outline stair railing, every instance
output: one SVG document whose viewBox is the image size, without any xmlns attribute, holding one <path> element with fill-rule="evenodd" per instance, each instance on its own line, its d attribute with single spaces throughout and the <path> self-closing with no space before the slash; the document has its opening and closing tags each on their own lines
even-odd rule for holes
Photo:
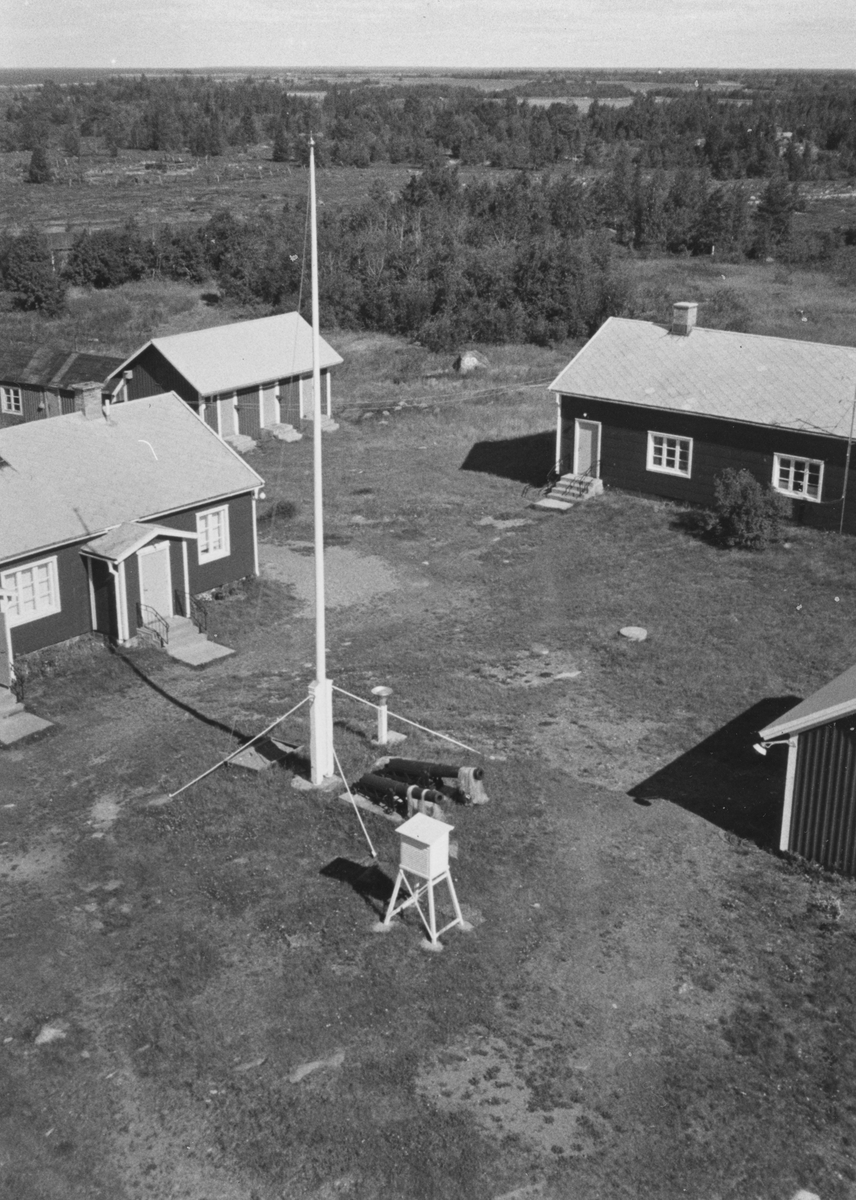
<svg viewBox="0 0 856 1200">
<path fill-rule="evenodd" d="M 190 610 L 188 616 L 200 633 L 206 634 L 208 627 L 208 612 L 207 608 L 203 602 L 194 596 L 188 596 Z"/>
<path fill-rule="evenodd" d="M 546 477 L 545 482 L 539 485 L 528 483 L 523 486 L 521 493 L 523 499 L 531 502 L 531 498 L 536 492 L 538 499 L 543 498 L 547 493 L 555 484 L 561 476 L 563 472 L 563 461 L 559 459 L 550 469 Z"/>
<path fill-rule="evenodd" d="M 169 640 L 169 626 L 165 618 L 152 607 L 138 601 L 136 606 L 137 610 L 137 622 L 139 626 L 151 632 L 160 642 L 161 647 L 165 647 Z"/>
</svg>

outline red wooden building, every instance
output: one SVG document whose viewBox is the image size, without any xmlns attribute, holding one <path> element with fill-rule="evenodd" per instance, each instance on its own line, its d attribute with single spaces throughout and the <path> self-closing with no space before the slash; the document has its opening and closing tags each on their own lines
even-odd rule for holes
<svg viewBox="0 0 856 1200">
<path fill-rule="evenodd" d="M 115 401 L 133 400 L 171 390 L 181 397 L 222 437 L 239 434 L 257 438 L 262 428 L 311 418 L 313 407 L 312 327 L 296 312 L 153 339 L 117 367 L 110 377 L 110 384 L 117 387 Z M 321 338 L 320 349 L 322 411 L 331 416 L 331 369 L 344 360 Z"/>
<path fill-rule="evenodd" d="M 83 386 L 80 412 L 0 430 L 0 657 L 8 659 L 94 631 L 121 643 L 131 641 L 153 612 L 164 622 L 189 618 L 192 596 L 258 572 L 255 509 L 262 478 L 172 393 L 112 407 L 102 405 L 101 384 Z"/>
<path fill-rule="evenodd" d="M 856 669 L 854 665 L 762 730 L 759 735 L 764 743 L 785 740 L 789 747 L 783 812 L 779 847 L 830 869 L 856 876 Z"/>
<path fill-rule="evenodd" d="M 49 417 L 65 415 L 75 411 L 75 384 L 92 380 L 103 380 L 122 364 L 119 358 L 84 352 L 71 352 L 43 346 L 36 349 L 7 346 L 0 349 L 0 428 Z"/>
<path fill-rule="evenodd" d="M 708 506 L 714 499 L 714 482 L 725 467 L 746 470 L 793 501 L 793 519 L 821 528 L 837 530 L 842 517 L 845 531 L 856 534 L 856 455 L 850 453 L 856 395 L 856 348 L 707 329 L 696 326 L 697 304 L 675 304 L 671 326 L 610 317 L 550 386 L 557 398 L 558 414 L 555 460 L 558 472 L 602 480 L 605 485 Z"/>
</svg>

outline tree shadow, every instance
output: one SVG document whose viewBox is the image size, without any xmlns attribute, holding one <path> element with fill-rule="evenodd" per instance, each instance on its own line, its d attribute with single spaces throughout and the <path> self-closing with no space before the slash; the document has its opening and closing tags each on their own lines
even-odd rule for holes
<svg viewBox="0 0 856 1200">
<path fill-rule="evenodd" d="M 556 436 L 554 430 L 507 439 L 477 442 L 473 445 L 461 466 L 461 470 L 490 474 L 535 487 L 543 485 L 554 463 Z"/>
<path fill-rule="evenodd" d="M 375 862 L 367 866 L 342 857 L 337 857 L 320 870 L 321 875 L 349 885 L 379 917 L 384 917 L 394 886 L 393 881 Z"/>
<path fill-rule="evenodd" d="M 785 747 L 777 747 L 763 757 L 752 751 L 760 730 L 798 703 L 799 697 L 788 696 L 766 699 L 755 704 L 688 751 L 629 790 L 628 794 L 642 805 L 654 799 L 665 799 L 701 817 L 727 832 L 766 848 L 777 846 L 782 813 L 787 753 Z"/>
</svg>

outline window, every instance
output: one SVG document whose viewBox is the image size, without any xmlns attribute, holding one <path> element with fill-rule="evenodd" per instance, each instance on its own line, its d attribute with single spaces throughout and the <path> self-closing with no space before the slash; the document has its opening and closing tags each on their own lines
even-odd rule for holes
<svg viewBox="0 0 856 1200">
<path fill-rule="evenodd" d="M 823 462 L 819 460 L 809 460 L 776 454 L 774 458 L 773 487 L 786 495 L 819 501 L 821 496 L 823 469 Z"/>
<path fill-rule="evenodd" d="M 228 556 L 230 552 L 229 535 L 228 507 L 224 507 L 197 514 L 198 552 L 198 560 L 200 564 Z"/>
<path fill-rule="evenodd" d="M 689 478 L 691 474 L 692 448 L 692 439 L 651 432 L 648 433 L 648 453 L 647 470 L 677 475 Z"/>
<path fill-rule="evenodd" d="M 20 625 L 60 611 L 60 602 L 56 558 L 50 558 L 5 572 L 0 577 L 0 588 L 11 596 L 7 608 L 7 619 L 10 626 Z"/>
<path fill-rule="evenodd" d="M 21 388 L 15 387 L 5 387 L 0 387 L 0 411 L 11 414 L 22 415 L 23 411 Z"/>
</svg>

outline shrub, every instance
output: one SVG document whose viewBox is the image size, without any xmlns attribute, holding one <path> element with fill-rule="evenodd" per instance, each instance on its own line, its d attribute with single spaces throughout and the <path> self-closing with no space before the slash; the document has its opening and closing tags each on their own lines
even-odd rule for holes
<svg viewBox="0 0 856 1200">
<path fill-rule="evenodd" d="M 762 550 L 778 539 L 781 523 L 788 516 L 789 508 L 787 500 L 767 486 L 761 484 L 749 471 L 726 468 L 715 482 L 715 506 L 702 515 L 702 528 L 716 541 L 725 546 L 745 549 Z"/>
</svg>

